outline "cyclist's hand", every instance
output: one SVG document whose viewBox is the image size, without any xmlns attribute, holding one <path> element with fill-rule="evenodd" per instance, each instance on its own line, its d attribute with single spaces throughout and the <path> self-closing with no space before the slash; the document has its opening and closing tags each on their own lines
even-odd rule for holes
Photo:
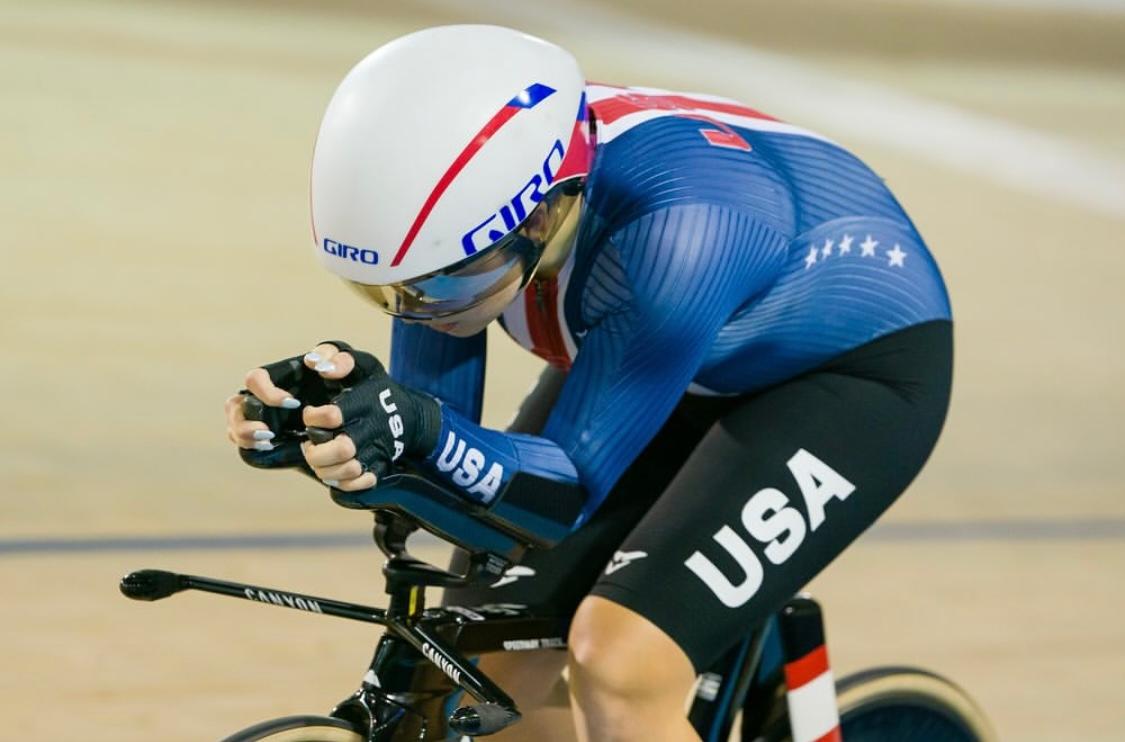
<svg viewBox="0 0 1125 742">
<path fill-rule="evenodd" d="M 305 460 L 319 478 L 330 486 L 347 491 L 363 490 L 376 485 L 379 477 L 390 471 L 393 462 L 403 455 L 426 456 L 434 449 L 440 429 L 440 405 L 433 397 L 395 383 L 375 357 L 361 351 L 338 351 L 327 348 L 318 361 L 325 374 L 331 373 L 344 377 L 346 383 L 356 376 L 362 377 L 359 382 L 348 386 L 328 404 L 306 407 L 302 412 L 306 427 L 337 433 L 333 439 L 318 444 L 308 440 L 302 444 Z"/>
<path fill-rule="evenodd" d="M 326 403 L 343 388 L 342 383 L 362 380 L 362 374 L 351 374 L 355 364 L 342 360 L 335 364 L 324 364 L 319 353 L 338 352 L 334 344 L 321 344 L 305 355 L 292 357 L 253 369 L 246 374 L 244 391 L 227 399 L 225 406 L 228 438 L 239 447 L 241 456 L 246 463 L 261 468 L 304 466 L 299 444 L 305 433 L 300 411 L 303 404 L 321 405 Z"/>
<path fill-rule="evenodd" d="M 241 449 L 253 449 L 265 451 L 272 450 L 273 446 L 271 442 L 277 435 L 261 420 L 247 418 L 244 403 L 247 394 L 239 393 L 228 397 L 224 404 L 227 426 L 227 436 L 230 441 Z"/>
</svg>

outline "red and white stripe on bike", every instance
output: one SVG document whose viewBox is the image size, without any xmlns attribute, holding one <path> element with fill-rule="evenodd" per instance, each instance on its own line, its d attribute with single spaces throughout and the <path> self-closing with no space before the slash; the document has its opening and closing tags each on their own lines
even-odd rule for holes
<svg viewBox="0 0 1125 742">
<path fill-rule="evenodd" d="M 787 688 L 787 701 L 793 742 L 841 742 L 841 736 L 834 678 L 828 662 L 827 647 L 823 644 L 801 657 L 785 664 L 784 671 Z"/>
</svg>

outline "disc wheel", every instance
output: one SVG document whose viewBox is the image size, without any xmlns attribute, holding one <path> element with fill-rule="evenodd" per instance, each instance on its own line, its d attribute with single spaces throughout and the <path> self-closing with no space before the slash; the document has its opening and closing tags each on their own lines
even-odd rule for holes
<svg viewBox="0 0 1125 742">
<path fill-rule="evenodd" d="M 842 679 L 837 688 L 843 738 L 860 742 L 994 742 L 996 737 L 986 717 L 977 705 L 959 686 L 936 674 L 921 669 L 905 667 L 883 667 L 860 672 Z"/>
<path fill-rule="evenodd" d="M 986 717 L 973 700 L 959 687 L 947 679 L 925 670 L 907 667 L 879 667 L 850 675 L 837 683 L 837 699 L 842 737 L 847 742 L 996 742 L 996 737 Z M 770 731 L 758 738 L 774 742 L 787 742 L 791 739 L 788 715 L 784 713 L 767 726 Z"/>
<path fill-rule="evenodd" d="M 350 724 L 343 720 L 329 717 L 305 715 L 285 717 L 262 722 L 238 732 L 226 738 L 223 742 L 364 742 L 364 737 Z"/>
</svg>

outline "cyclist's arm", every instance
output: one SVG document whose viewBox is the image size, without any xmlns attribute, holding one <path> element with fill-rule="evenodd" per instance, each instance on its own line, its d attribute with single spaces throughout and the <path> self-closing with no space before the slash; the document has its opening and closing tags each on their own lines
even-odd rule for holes
<svg viewBox="0 0 1125 742">
<path fill-rule="evenodd" d="M 612 236 L 608 250 L 615 260 L 601 283 L 597 324 L 591 327 L 541 437 L 506 433 L 482 428 L 446 406 L 437 445 L 427 460 L 434 473 L 478 501 L 489 503 L 498 496 L 532 498 L 543 481 L 584 490 L 587 503 L 581 523 L 598 507 L 623 472 L 661 428 L 697 372 L 718 331 L 737 307 L 775 277 L 786 242 L 765 226 L 716 207 L 697 205 L 671 208 L 642 217 Z"/>
<path fill-rule="evenodd" d="M 400 384 L 428 393 L 473 422 L 480 422 L 486 352 L 486 333 L 482 332 L 468 338 L 459 338 L 434 331 L 422 325 L 408 324 L 396 318 L 393 323 L 389 374 Z"/>
</svg>

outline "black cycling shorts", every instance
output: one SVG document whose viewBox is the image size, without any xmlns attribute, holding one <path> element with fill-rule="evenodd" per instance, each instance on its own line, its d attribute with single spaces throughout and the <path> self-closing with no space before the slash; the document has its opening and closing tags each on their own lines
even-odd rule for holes
<svg viewBox="0 0 1125 742">
<path fill-rule="evenodd" d="M 518 603 L 555 615 L 571 616 L 585 595 L 603 596 L 640 614 L 667 633 L 701 671 L 783 605 L 877 519 L 917 475 L 936 443 L 948 407 L 952 370 L 952 324 L 936 320 L 897 331 L 845 353 L 813 371 L 748 396 L 733 398 L 686 396 L 658 434 L 625 473 L 591 521 L 550 550 L 531 550 L 519 566 L 494 585 L 447 590 L 445 604 Z M 532 433 L 540 428 L 562 383 L 558 374 L 548 373 L 524 404 L 513 428 Z M 463 569 L 464 554 L 454 555 L 454 569 Z"/>
</svg>

